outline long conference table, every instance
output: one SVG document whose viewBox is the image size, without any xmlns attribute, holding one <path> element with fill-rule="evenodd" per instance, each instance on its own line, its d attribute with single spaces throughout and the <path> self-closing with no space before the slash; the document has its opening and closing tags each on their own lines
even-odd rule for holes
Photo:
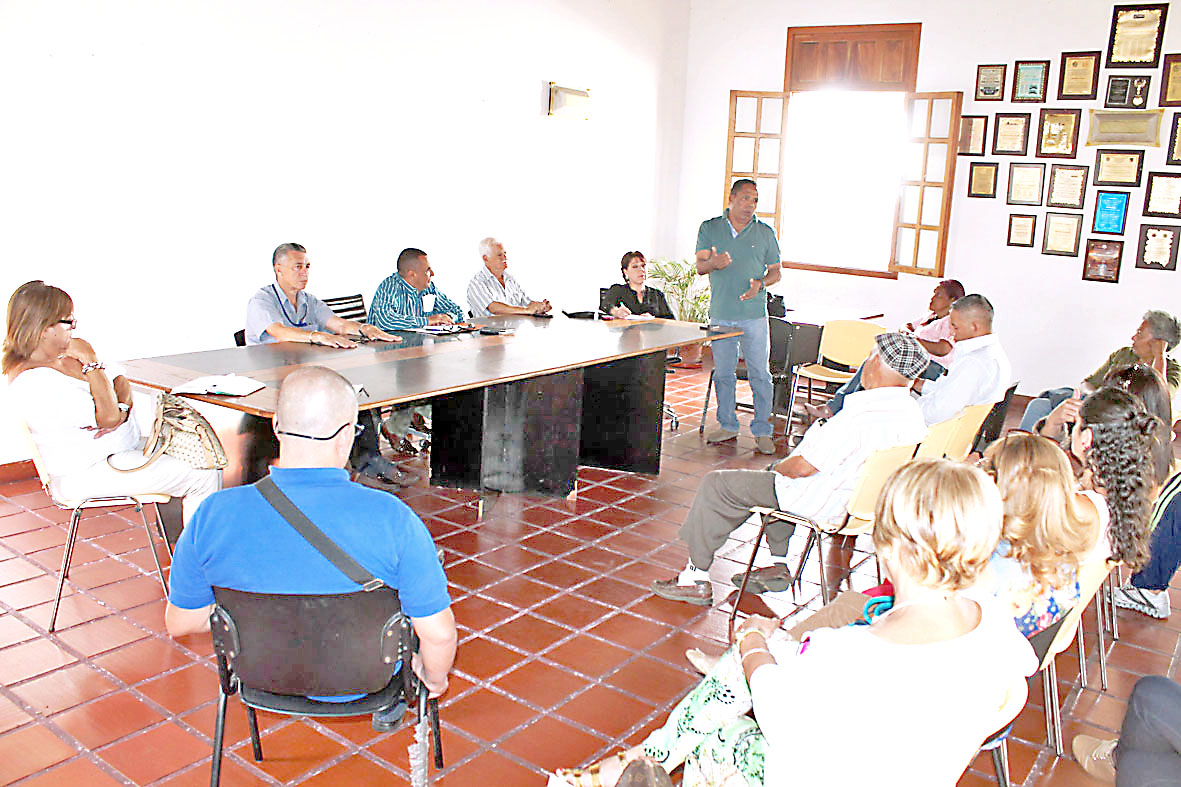
<svg viewBox="0 0 1181 787">
<path fill-rule="evenodd" d="M 574 490 L 579 464 L 647 473 L 659 473 L 666 351 L 679 346 L 739 335 L 740 330 L 704 330 L 697 324 L 665 320 L 625 321 L 575 320 L 557 316 L 551 319 L 527 317 L 491 317 L 479 324 L 516 330 L 513 334 L 491 336 L 473 333 L 438 336 L 399 331 L 403 343 L 368 343 L 351 350 L 286 342 L 140 359 L 124 364 L 131 382 L 166 391 L 200 376 L 230 374 L 249 376 L 267 387 L 247 396 L 188 395 L 218 432 L 230 463 L 224 472 L 225 486 L 249 483 L 263 476 L 278 452 L 271 426 L 281 381 L 293 370 L 310 364 L 334 369 L 360 388 L 359 405 L 362 410 L 427 401 L 432 405 L 431 484 L 565 496 Z"/>
</svg>

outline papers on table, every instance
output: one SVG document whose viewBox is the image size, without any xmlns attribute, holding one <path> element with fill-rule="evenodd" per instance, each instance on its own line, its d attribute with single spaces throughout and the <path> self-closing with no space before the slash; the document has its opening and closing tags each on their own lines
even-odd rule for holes
<svg viewBox="0 0 1181 787">
<path fill-rule="evenodd" d="M 411 332 L 426 334 L 449 334 L 461 332 L 465 329 L 457 324 L 439 324 L 435 325 L 426 325 L 421 327 L 410 329 Z"/>
<path fill-rule="evenodd" d="M 655 319 L 653 315 L 644 313 L 646 314 L 632 314 L 625 317 L 624 319 L 631 321 L 639 321 Z"/>
<path fill-rule="evenodd" d="M 248 377 L 231 374 L 198 377 L 172 389 L 172 393 L 177 394 L 189 393 L 194 394 L 211 394 L 235 396 L 244 396 L 265 388 L 265 384 Z"/>
</svg>

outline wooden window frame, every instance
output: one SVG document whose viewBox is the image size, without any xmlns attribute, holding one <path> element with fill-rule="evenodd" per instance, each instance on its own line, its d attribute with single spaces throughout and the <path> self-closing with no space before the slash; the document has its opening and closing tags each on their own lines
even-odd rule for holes
<svg viewBox="0 0 1181 787">
<path fill-rule="evenodd" d="M 759 218 L 772 218 L 777 237 L 781 229 L 784 184 L 782 174 L 786 151 L 783 136 L 786 130 L 791 93 L 825 86 L 817 83 L 801 84 L 801 79 L 793 77 L 792 62 L 797 43 L 803 42 L 900 40 L 899 36 L 910 36 L 909 42 L 903 44 L 905 51 L 900 82 L 876 84 L 862 80 L 848 82 L 858 91 L 876 90 L 907 93 L 907 107 L 918 97 L 938 96 L 954 100 L 948 131 L 952 144 L 957 138 L 963 93 L 915 93 L 921 23 L 801 27 L 788 28 L 783 92 L 731 90 L 723 205 L 728 205 L 730 186 L 736 178 L 776 178 L 775 211 L 758 213 Z M 783 260 L 782 268 L 897 280 L 899 272 L 943 277 L 954 185 L 957 146 L 949 144 L 943 184 L 944 192 L 939 227 L 916 224 L 916 244 L 910 265 L 901 265 L 895 260 L 903 190 L 908 185 L 920 185 L 919 222 L 925 185 L 934 185 L 933 181 L 917 182 L 905 179 L 900 183 L 889 256 L 890 261 L 886 270 L 869 270 Z M 778 139 L 780 150 L 779 171 L 774 173 L 735 171 L 733 167 L 734 139 L 755 137 L 752 166 L 759 167 L 758 149 L 762 139 L 773 138 Z M 917 267 L 918 237 L 921 229 L 939 231 L 935 268 L 929 270 Z M 777 135 L 760 132 L 763 102 L 768 99 L 782 100 L 782 116 Z M 756 98 L 755 132 L 735 131 L 738 98 Z M 924 152 L 934 138 L 923 138 Z M 932 103 L 929 107 L 927 132 L 930 128 Z"/>
</svg>

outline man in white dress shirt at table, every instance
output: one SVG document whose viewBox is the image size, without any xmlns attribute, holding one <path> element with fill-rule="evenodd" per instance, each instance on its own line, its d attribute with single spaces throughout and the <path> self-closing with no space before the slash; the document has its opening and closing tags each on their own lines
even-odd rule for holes
<svg viewBox="0 0 1181 787">
<path fill-rule="evenodd" d="M 915 386 L 918 390 L 921 384 L 920 408 L 928 426 L 953 418 L 964 408 L 975 405 L 996 403 L 1002 400 L 1011 381 L 1011 365 L 998 339 L 992 332 L 994 310 L 990 302 L 981 294 L 969 294 L 959 299 L 952 305 L 949 319 L 955 342 L 955 358 L 945 376 L 933 381 L 919 381 Z"/>
<path fill-rule="evenodd" d="M 548 300 L 533 301 L 511 274 L 507 273 L 507 255 L 502 244 L 492 236 L 480 241 L 479 247 L 484 265 L 472 278 L 467 288 L 467 299 L 471 315 L 476 318 L 498 315 L 539 315 L 548 313 L 553 309 Z"/>
</svg>

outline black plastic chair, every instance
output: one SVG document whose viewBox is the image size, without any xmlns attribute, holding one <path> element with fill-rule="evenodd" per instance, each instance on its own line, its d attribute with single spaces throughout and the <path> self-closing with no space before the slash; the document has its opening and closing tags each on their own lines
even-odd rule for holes
<svg viewBox="0 0 1181 787">
<path fill-rule="evenodd" d="M 241 329 L 234 332 L 233 336 L 235 344 L 235 346 L 242 347 L 246 345 L 245 334 L 245 329 Z"/>
<path fill-rule="evenodd" d="M 363 323 L 367 323 L 367 313 L 363 297 L 360 293 L 354 295 L 337 297 L 324 299 L 324 303 L 340 318 Z"/>
<path fill-rule="evenodd" d="M 216 603 L 210 617 L 213 646 L 217 659 L 220 685 L 211 764 L 211 787 L 219 785 L 228 697 L 238 691 L 247 710 L 254 760 L 263 760 L 255 709 L 300 716 L 349 717 L 395 708 L 402 702 L 419 707 L 419 695 L 425 691 L 409 666 L 411 654 L 417 649 L 417 640 L 393 589 L 383 586 L 377 590 L 325 595 L 278 595 L 214 588 Z M 442 750 L 438 733 L 437 704 L 430 703 L 430 712 L 434 736 L 436 768 L 442 768 Z M 346 702 L 315 700 L 309 697 L 352 695 L 362 692 L 366 696 Z"/>
<path fill-rule="evenodd" d="M 794 366 L 790 363 L 793 341 L 798 326 L 782 318 L 769 316 L 770 347 L 769 364 L 773 384 L 772 415 L 786 415 L 788 419 L 787 431 L 790 431 L 791 401 L 794 385 Z M 704 431 L 714 380 L 714 371 L 711 370 L 702 410 L 699 433 Z M 744 362 L 740 362 L 736 370 L 736 377 L 740 380 L 748 380 L 748 373 Z M 737 402 L 736 408 L 753 412 L 754 408 L 753 403 Z"/>
<path fill-rule="evenodd" d="M 1003 399 L 994 405 L 982 423 L 973 445 L 973 451 L 982 452 L 992 442 L 999 438 L 1004 425 L 1011 402 L 1019 383 L 1014 383 L 1006 392 Z"/>
</svg>

